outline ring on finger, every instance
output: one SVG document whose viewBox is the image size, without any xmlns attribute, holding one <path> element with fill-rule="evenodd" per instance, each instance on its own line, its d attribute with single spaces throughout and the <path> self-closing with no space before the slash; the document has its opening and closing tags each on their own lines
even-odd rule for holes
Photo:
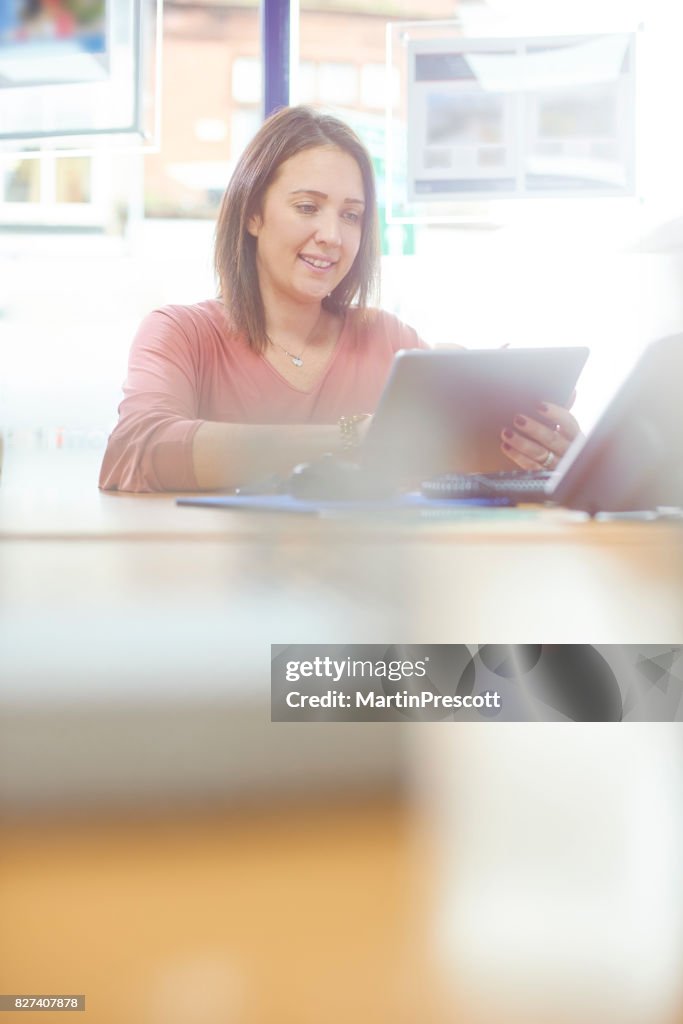
<svg viewBox="0 0 683 1024">
<path fill-rule="evenodd" d="M 540 464 L 542 469 L 548 469 L 552 468 L 555 457 L 553 452 L 549 449 L 544 459 Z"/>
</svg>

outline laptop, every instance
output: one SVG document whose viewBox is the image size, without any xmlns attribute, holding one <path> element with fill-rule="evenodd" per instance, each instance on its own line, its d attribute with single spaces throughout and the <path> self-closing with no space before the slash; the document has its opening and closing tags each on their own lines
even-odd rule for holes
<svg viewBox="0 0 683 1024">
<path fill-rule="evenodd" d="M 456 474 L 442 475 L 423 483 L 422 493 L 429 497 L 460 498 L 478 494 L 509 498 L 511 502 L 548 502 L 591 513 L 645 511 L 664 507 L 683 508 L 683 333 L 661 339 L 648 347 L 588 435 L 575 441 L 552 474 L 509 473 L 464 475 Z"/>
</svg>

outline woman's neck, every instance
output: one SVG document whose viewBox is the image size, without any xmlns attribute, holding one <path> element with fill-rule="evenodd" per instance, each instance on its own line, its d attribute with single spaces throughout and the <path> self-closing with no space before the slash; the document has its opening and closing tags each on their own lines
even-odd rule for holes
<svg viewBox="0 0 683 1024">
<path fill-rule="evenodd" d="M 293 303 L 264 301 L 264 306 L 266 326 L 266 333 L 268 337 L 282 344 L 288 341 L 309 344 L 316 341 L 316 336 L 323 327 L 326 317 L 321 303 L 314 303 L 303 305 Z"/>
</svg>

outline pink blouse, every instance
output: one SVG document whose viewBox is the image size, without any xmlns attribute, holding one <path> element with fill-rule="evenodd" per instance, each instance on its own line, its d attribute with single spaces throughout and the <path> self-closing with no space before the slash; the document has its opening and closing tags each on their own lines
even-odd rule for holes
<svg viewBox="0 0 683 1024">
<path fill-rule="evenodd" d="M 353 309 L 348 311 L 335 350 L 319 381 L 308 391 L 299 390 L 286 381 L 269 362 L 228 325 L 221 302 L 213 299 L 189 306 L 166 306 L 145 317 L 133 342 L 118 423 L 110 436 L 101 469 L 99 487 L 129 491 L 198 490 L 193 468 L 192 438 L 203 421 L 261 424 L 333 424 L 343 415 L 374 411 L 396 353 L 401 349 L 426 348 L 414 330 L 389 313 L 375 309 L 363 315 Z"/>
</svg>

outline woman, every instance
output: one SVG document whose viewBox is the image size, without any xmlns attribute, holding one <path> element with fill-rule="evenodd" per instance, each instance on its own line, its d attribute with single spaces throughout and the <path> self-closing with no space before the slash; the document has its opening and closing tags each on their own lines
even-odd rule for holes
<svg viewBox="0 0 683 1024">
<path fill-rule="evenodd" d="M 215 260 L 221 298 L 187 306 L 168 306 L 145 318 L 133 343 L 118 425 L 110 436 L 100 475 L 101 488 L 135 491 L 216 489 L 232 487 L 268 473 L 287 473 L 294 464 L 346 448 L 362 439 L 397 350 L 427 347 L 412 330 L 390 314 L 368 307 L 378 276 L 377 214 L 374 178 L 368 154 L 354 133 L 338 119 L 301 107 L 282 109 L 265 122 L 240 158 L 223 200 L 217 225 Z M 511 460 L 524 469 L 553 466 L 579 431 L 575 419 L 564 409 L 548 404 L 538 421 L 527 418 L 505 432 L 500 444 Z"/>
</svg>

